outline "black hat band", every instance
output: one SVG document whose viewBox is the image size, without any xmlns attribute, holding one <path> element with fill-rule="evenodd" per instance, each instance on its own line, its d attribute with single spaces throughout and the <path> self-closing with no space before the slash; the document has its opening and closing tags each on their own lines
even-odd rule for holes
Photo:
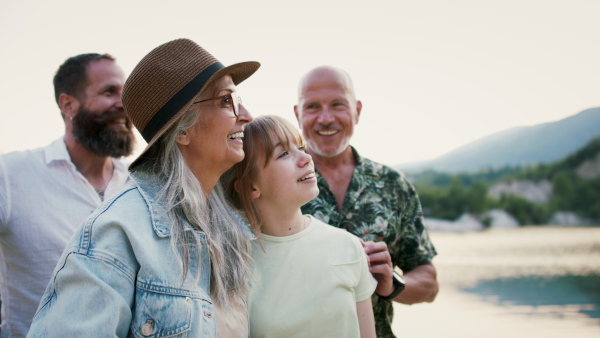
<svg viewBox="0 0 600 338">
<path fill-rule="evenodd" d="M 152 118 L 141 133 L 145 141 L 149 143 L 156 134 L 168 122 L 169 122 L 174 115 L 201 90 L 208 80 L 218 71 L 225 67 L 220 62 L 216 62 L 202 71 L 170 99 Z"/>
</svg>

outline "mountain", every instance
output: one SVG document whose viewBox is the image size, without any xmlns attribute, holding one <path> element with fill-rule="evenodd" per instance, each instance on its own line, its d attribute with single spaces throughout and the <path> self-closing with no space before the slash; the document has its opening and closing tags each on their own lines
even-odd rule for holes
<svg viewBox="0 0 600 338">
<path fill-rule="evenodd" d="M 469 173 L 443 173 L 432 171 L 424 171 L 408 175 L 419 193 L 425 216 L 441 219 L 454 220 L 469 212 L 483 222 L 491 216 L 487 214 L 499 209 L 515 218 L 521 224 L 546 224 L 569 225 L 600 224 L 600 135 L 590 141 L 585 146 L 559 161 L 547 164 L 515 168 L 504 168 L 496 170 L 485 170 Z"/>
<path fill-rule="evenodd" d="M 514 167 L 553 162 L 561 159 L 582 147 L 592 139 L 600 134 L 600 107 L 585 110 L 577 114 L 558 121 L 526 127 L 516 127 L 490 135 L 469 143 L 434 160 L 403 164 L 396 167 L 406 172 L 417 172 L 425 170 L 432 170 L 449 173 L 470 172 L 488 168 Z"/>
</svg>

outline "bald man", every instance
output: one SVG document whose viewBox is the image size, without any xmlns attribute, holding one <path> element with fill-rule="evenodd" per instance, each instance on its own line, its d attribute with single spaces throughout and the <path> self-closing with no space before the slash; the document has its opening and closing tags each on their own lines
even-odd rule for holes
<svg viewBox="0 0 600 338">
<path fill-rule="evenodd" d="M 300 80 L 298 102 L 294 109 L 299 125 L 307 142 L 307 151 L 312 157 L 315 165 L 320 193 L 318 197 L 302 207 L 303 212 L 312 215 L 330 225 L 347 230 L 365 240 L 365 249 L 370 261 L 370 270 L 379 283 L 372 298 L 378 337 L 395 337 L 391 328 L 393 313 L 392 301 L 409 304 L 434 301 L 438 291 L 436 272 L 431 260 L 437 254 L 425 227 L 420 202 L 413 186 L 401 172 L 363 157 L 349 144 L 362 110 L 362 102 L 356 99 L 351 78 L 345 71 L 334 67 L 324 66 L 311 70 Z M 394 268 L 400 269 L 402 273 L 394 272 Z"/>
</svg>

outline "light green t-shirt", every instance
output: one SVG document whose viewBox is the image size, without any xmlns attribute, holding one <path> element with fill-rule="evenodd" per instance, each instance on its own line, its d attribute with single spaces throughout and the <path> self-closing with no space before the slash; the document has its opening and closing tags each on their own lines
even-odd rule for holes
<svg viewBox="0 0 600 338">
<path fill-rule="evenodd" d="M 255 283 L 250 293 L 248 305 L 250 320 L 250 337 L 259 337 L 360 337 L 359 328 L 356 310 L 356 303 L 368 299 L 373 293 L 377 283 L 369 272 L 366 255 L 357 237 L 342 230 L 330 226 L 311 217 L 311 223 L 306 229 L 294 235 L 282 237 L 263 235 L 265 246 L 265 253 L 258 243 L 253 243 L 253 251 Z"/>
</svg>

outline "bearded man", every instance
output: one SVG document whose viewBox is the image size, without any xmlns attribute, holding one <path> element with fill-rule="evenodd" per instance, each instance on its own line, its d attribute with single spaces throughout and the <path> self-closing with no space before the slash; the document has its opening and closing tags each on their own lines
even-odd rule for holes
<svg viewBox="0 0 600 338">
<path fill-rule="evenodd" d="M 72 234 L 85 218 L 107 198 L 120 189 L 128 177 L 127 164 L 121 157 L 131 155 L 135 142 L 132 125 L 122 106 L 121 94 L 125 79 L 124 73 L 116 63 L 115 58 L 107 54 L 89 53 L 68 58 L 59 68 L 54 78 L 55 97 L 65 124 L 65 134 L 46 147 L 25 151 L 13 152 L 0 156 L 0 295 L 2 303 L 2 324 L 0 328 L 0 337 L 25 337 L 42 296 L 60 256 Z"/>
</svg>

